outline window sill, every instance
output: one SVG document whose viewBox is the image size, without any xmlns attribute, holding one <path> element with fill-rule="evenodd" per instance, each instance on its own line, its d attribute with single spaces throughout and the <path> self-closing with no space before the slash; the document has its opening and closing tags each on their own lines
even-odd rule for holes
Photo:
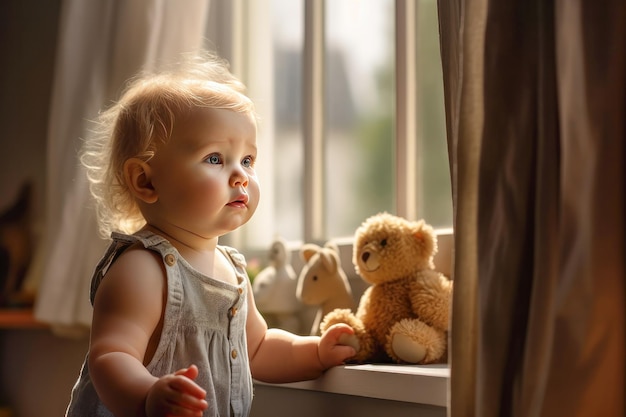
<svg viewBox="0 0 626 417">
<path fill-rule="evenodd" d="M 256 382 L 258 384 L 284 388 L 304 390 L 365 397 L 441 407 L 447 407 L 447 389 L 450 372 L 448 365 L 405 365 L 368 364 L 364 365 L 346 365 L 332 368 L 319 378 L 315 380 L 284 384 L 271 384 Z"/>
</svg>

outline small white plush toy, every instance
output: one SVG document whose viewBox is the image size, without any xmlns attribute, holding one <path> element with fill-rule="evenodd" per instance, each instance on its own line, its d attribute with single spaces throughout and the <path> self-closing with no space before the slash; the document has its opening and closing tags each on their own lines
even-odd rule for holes
<svg viewBox="0 0 626 417">
<path fill-rule="evenodd" d="M 277 237 L 271 246 L 269 253 L 269 265 L 260 271 L 253 280 L 253 290 L 257 307 L 267 322 L 269 327 L 279 328 L 296 333 L 300 333 L 300 315 L 301 305 L 296 297 L 297 276 L 291 264 L 291 255 L 283 238 Z"/>
</svg>

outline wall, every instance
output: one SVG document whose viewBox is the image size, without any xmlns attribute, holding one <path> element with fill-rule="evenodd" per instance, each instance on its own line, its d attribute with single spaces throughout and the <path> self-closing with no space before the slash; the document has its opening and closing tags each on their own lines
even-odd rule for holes
<svg viewBox="0 0 626 417">
<path fill-rule="evenodd" d="M 76 380 L 88 346 L 87 338 L 77 340 L 56 336 L 48 329 L 6 329 L 0 331 L 0 405 L 11 407 L 14 417 L 59 417 L 63 415 L 69 401 L 71 389 Z"/>
<path fill-rule="evenodd" d="M 6 207 L 14 198 L 22 181 L 29 179 L 34 181 L 37 206 L 36 214 L 41 217 L 44 192 L 47 119 L 53 69 L 60 0 L 2 0 L 0 4 L 0 54 L 2 62 L 0 73 L 0 136 L 3 152 L 0 152 L 0 208 Z"/>
<path fill-rule="evenodd" d="M 48 111 L 61 0 L 1 0 L 0 5 L 0 54 L 2 61 L 0 72 L 0 139 L 2 148 L 0 155 L 0 210 L 5 208 L 13 201 L 22 182 L 29 179 L 34 183 L 35 227 L 41 222 L 43 210 L 46 158 L 46 138 Z M 75 379 L 87 347 L 87 340 L 70 340 L 56 337 L 48 330 L 15 330 L 1 329 L 0 334 L 0 405 L 13 404 L 14 417 L 61 416 L 68 400 L 71 387 Z"/>
<path fill-rule="evenodd" d="M 294 389 L 283 388 L 271 386 L 255 385 L 255 396 L 250 417 L 265 417 L 269 415 L 273 417 L 289 417 L 293 416 L 304 417 L 381 417 L 385 416 L 402 417 L 446 417 L 446 409 L 442 407 L 363 397 Z"/>
</svg>

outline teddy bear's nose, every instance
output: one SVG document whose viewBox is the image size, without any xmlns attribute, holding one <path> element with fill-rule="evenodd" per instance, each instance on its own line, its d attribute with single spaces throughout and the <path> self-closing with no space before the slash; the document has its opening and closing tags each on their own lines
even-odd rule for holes
<svg viewBox="0 0 626 417">
<path fill-rule="evenodd" d="M 361 258 L 363 262 L 367 262 L 368 258 L 369 260 L 370 254 L 369 252 L 364 252 L 361 257 Z"/>
</svg>

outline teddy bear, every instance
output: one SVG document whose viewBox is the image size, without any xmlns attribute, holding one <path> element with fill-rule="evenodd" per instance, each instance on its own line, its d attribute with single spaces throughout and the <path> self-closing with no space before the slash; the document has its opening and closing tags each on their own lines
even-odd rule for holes
<svg viewBox="0 0 626 417">
<path fill-rule="evenodd" d="M 336 309 L 325 315 L 320 327 L 322 332 L 337 323 L 346 323 L 354 329 L 354 335 L 344 336 L 342 343 L 353 346 L 357 352 L 351 362 L 424 364 L 445 362 L 447 354 L 447 338 L 453 282 L 434 268 L 433 258 L 437 251 L 437 241 L 433 228 L 423 220 L 411 221 L 385 212 L 381 212 L 366 219 L 356 230 L 353 251 L 353 261 L 356 273 L 369 285 L 361 297 L 356 313 L 346 309 Z"/>
</svg>

